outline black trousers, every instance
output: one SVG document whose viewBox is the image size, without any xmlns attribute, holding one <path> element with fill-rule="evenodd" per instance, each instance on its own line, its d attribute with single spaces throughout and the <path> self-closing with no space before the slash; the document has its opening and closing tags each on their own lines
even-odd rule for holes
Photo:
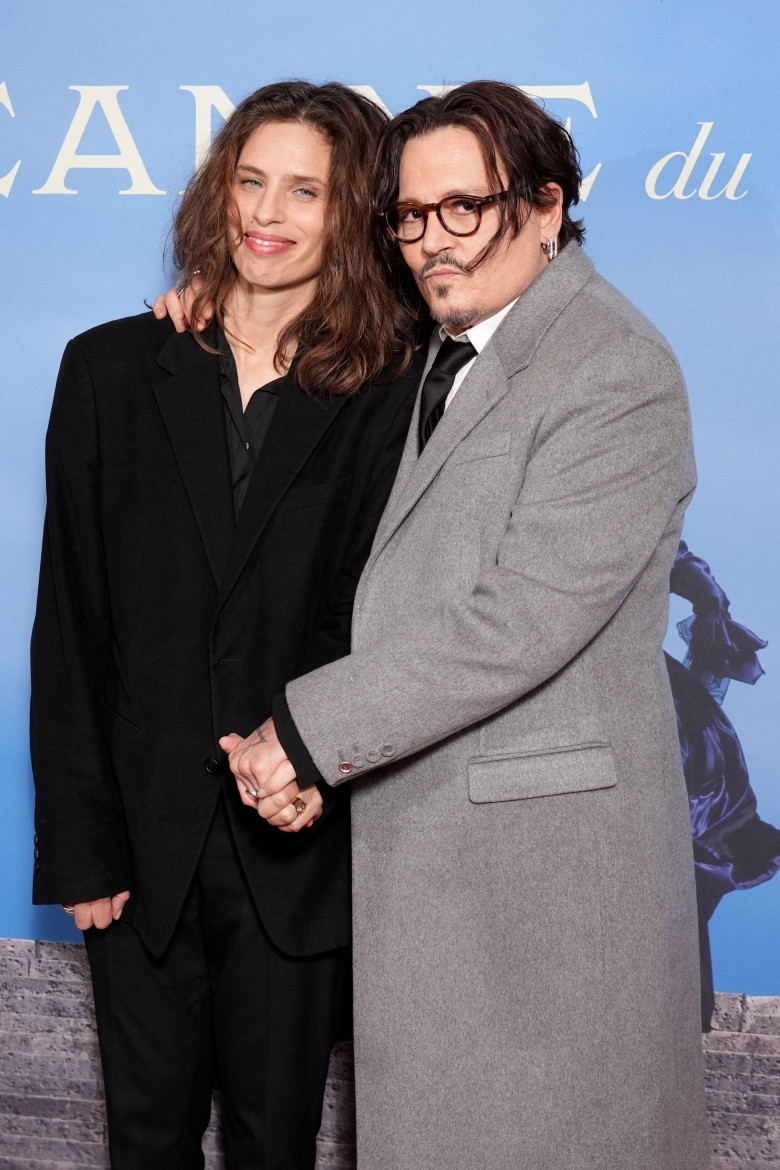
<svg viewBox="0 0 780 1170">
<path fill-rule="evenodd" d="M 196 876 L 171 943 L 160 959 L 149 954 L 133 927 L 121 920 L 104 931 L 90 930 L 85 935 L 92 977 L 107 1105 L 112 1170 L 203 1170 L 202 1136 L 209 1122 L 213 1087 L 220 1088 L 227 1170 L 313 1170 L 330 1049 L 342 1031 L 349 999 L 350 955 L 347 947 L 307 959 L 290 958 L 273 947 L 257 914 L 234 847 L 221 801 Z"/>
</svg>

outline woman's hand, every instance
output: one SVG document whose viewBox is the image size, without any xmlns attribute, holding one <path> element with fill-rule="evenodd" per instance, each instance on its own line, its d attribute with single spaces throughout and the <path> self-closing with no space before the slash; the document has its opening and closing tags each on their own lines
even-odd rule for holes
<svg viewBox="0 0 780 1170">
<path fill-rule="evenodd" d="M 130 896 L 130 891 L 124 891 L 112 897 L 106 897 L 94 900 L 65 904 L 69 914 L 71 906 L 75 924 L 80 930 L 87 930 L 94 926 L 99 929 L 105 929 L 113 922 L 120 918 L 124 907 Z"/>
<path fill-rule="evenodd" d="M 257 811 L 269 824 L 279 828 L 284 832 L 297 832 L 301 829 L 311 827 L 321 814 L 323 806 L 322 796 L 315 785 L 299 790 L 297 783 L 293 782 L 278 793 L 262 799 L 257 799 Z M 300 812 L 300 801 L 305 807 Z"/>
</svg>

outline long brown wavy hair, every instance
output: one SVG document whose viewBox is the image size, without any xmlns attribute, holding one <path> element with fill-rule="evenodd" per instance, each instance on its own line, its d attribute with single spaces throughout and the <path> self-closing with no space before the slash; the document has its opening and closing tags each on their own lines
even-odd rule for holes
<svg viewBox="0 0 780 1170">
<path fill-rule="evenodd" d="M 238 216 L 232 193 L 235 170 L 242 148 L 253 131 L 266 122 L 299 122 L 317 129 L 327 138 L 331 149 L 321 267 L 311 303 L 281 331 L 273 364 L 281 373 L 294 350 L 296 379 L 303 389 L 331 394 L 352 394 L 393 362 L 396 374 L 408 364 L 413 346 L 410 315 L 392 295 L 387 271 L 377 253 L 370 221 L 370 175 L 378 140 L 386 119 L 376 104 L 335 81 L 321 86 L 303 81 L 286 81 L 265 86 L 241 101 L 216 136 L 206 159 L 189 182 L 173 221 L 173 259 L 185 284 L 197 276 L 199 283 L 190 316 L 196 321 L 202 308 L 210 303 L 216 320 L 224 330 L 226 305 L 238 275 L 229 251 Z M 196 333 L 200 345 L 210 346 Z"/>
</svg>

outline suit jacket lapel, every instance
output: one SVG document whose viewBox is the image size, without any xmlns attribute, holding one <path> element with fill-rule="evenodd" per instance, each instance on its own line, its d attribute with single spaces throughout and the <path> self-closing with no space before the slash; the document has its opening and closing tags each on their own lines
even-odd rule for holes
<svg viewBox="0 0 780 1170">
<path fill-rule="evenodd" d="M 215 581 L 219 584 L 233 537 L 234 523 L 232 488 L 217 357 L 202 349 L 190 334 L 174 334 L 168 340 L 157 358 L 158 365 L 169 374 L 154 385 L 153 389 L 185 487 Z"/>
<path fill-rule="evenodd" d="M 282 385 L 279 400 L 252 475 L 238 520 L 222 584 L 220 599 L 224 600 L 235 584 L 264 529 L 285 494 L 326 431 L 330 427 L 347 400 L 345 396 L 330 397 L 307 394 L 299 388 L 292 378 Z"/>
<path fill-rule="evenodd" d="M 419 458 L 417 432 L 420 403 L 419 392 L 398 476 L 372 550 L 369 567 L 413 508 L 455 448 L 510 389 L 510 379 L 528 366 L 538 345 L 556 319 L 592 276 L 593 264 L 577 244 L 571 243 L 559 255 L 528 287 L 479 356 Z M 438 344 L 431 346 L 426 369 L 430 368 L 438 348 Z"/>
</svg>

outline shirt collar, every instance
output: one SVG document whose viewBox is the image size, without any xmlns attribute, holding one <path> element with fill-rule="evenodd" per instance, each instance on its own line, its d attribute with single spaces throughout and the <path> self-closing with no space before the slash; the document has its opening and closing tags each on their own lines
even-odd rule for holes
<svg viewBox="0 0 780 1170">
<path fill-rule="evenodd" d="M 470 342 L 478 354 L 483 350 L 498 327 L 519 299 L 519 296 L 494 314 L 452 338 L 456 341 Z M 451 336 L 443 325 L 439 329 L 439 335 L 442 341 Z"/>
<path fill-rule="evenodd" d="M 237 395 L 240 402 L 240 393 L 238 375 L 234 354 L 223 329 L 215 323 L 211 334 L 206 336 L 207 341 L 218 349 L 219 367 L 222 382 L 223 394 L 227 391 Z M 280 385 L 285 379 L 287 375 L 282 375 L 259 388 L 267 393 L 277 395 L 280 389 Z"/>
</svg>

